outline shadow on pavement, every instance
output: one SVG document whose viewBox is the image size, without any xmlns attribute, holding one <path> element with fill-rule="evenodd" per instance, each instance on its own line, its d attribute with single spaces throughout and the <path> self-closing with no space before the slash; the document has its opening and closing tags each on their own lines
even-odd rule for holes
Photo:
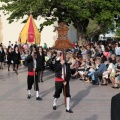
<svg viewBox="0 0 120 120">
<path fill-rule="evenodd" d="M 47 119 L 52 120 L 58 120 L 60 117 L 62 113 L 63 112 L 57 111 L 52 111 L 52 112 L 44 117 L 43 120 L 49 120 Z"/>
<path fill-rule="evenodd" d="M 55 90 L 55 87 L 51 87 L 51 88 L 44 91 L 39 94 L 42 94 L 41 98 L 42 97 L 44 97 L 50 93 L 54 90 Z"/>
<path fill-rule="evenodd" d="M 97 120 L 98 119 L 97 115 L 92 115 L 92 116 L 84 120 Z"/>
<path fill-rule="evenodd" d="M 97 86 L 90 85 L 92 86 L 88 86 L 88 88 L 79 92 L 72 98 L 71 102 L 73 102 L 72 107 L 71 105 L 71 109 L 72 109 L 77 105 L 79 104 L 81 100 L 89 94 L 91 89 L 97 87 Z M 77 97 L 77 101 L 76 99 Z"/>
</svg>

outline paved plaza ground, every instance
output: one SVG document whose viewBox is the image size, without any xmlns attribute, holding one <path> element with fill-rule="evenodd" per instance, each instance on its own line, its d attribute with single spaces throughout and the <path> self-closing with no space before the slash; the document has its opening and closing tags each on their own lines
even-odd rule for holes
<svg viewBox="0 0 120 120">
<path fill-rule="evenodd" d="M 56 111 L 53 111 L 52 106 L 53 102 L 54 86 L 54 74 L 50 71 L 45 71 L 44 74 L 44 83 L 40 83 L 39 85 L 40 89 L 40 96 L 44 99 L 41 101 L 36 101 L 35 94 L 34 90 L 33 92 L 32 90 L 32 97 L 29 101 L 27 98 L 27 84 L 26 80 L 27 76 L 27 68 L 21 67 L 19 69 L 19 73 L 17 76 L 12 70 L 8 72 L 6 67 L 5 66 L 4 70 L 0 70 L 0 120 L 110 120 L 110 113 L 111 97 L 116 94 L 120 92 L 120 90 L 115 90 L 110 87 L 110 85 L 106 86 L 100 86 L 102 85 L 97 86 L 93 86 L 87 83 L 82 82 L 78 79 L 74 80 L 71 80 L 70 84 L 71 90 L 71 97 L 72 95 L 71 103 L 71 107 L 74 113 L 72 114 L 66 113 L 65 111 L 63 95 L 62 96 L 62 93 L 60 98 L 57 102 L 58 106 Z"/>
</svg>

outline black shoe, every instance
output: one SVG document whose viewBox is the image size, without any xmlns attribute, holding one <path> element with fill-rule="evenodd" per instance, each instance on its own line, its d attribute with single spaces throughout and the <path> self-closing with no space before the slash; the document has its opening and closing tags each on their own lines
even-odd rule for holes
<svg viewBox="0 0 120 120">
<path fill-rule="evenodd" d="M 94 84 L 97 85 L 99 85 L 99 83 Z"/>
<path fill-rule="evenodd" d="M 18 71 L 17 70 L 15 71 L 18 76 Z"/>
<path fill-rule="evenodd" d="M 73 113 L 73 111 L 71 109 L 67 110 L 66 108 L 66 112 Z"/>
<path fill-rule="evenodd" d="M 85 80 L 81 78 L 79 80 L 83 81 Z"/>
<path fill-rule="evenodd" d="M 103 86 L 106 86 L 107 84 L 108 83 L 104 84 L 100 84 Z"/>
<path fill-rule="evenodd" d="M 53 106 L 53 110 L 56 110 L 56 106 Z"/>
<path fill-rule="evenodd" d="M 28 94 L 27 99 L 30 99 L 31 97 L 31 95 L 29 95 Z"/>
<path fill-rule="evenodd" d="M 41 82 L 44 82 L 42 79 Z"/>
<path fill-rule="evenodd" d="M 118 89 L 119 89 L 119 86 L 115 87 L 114 86 L 111 88 Z"/>
<path fill-rule="evenodd" d="M 92 85 L 99 85 L 99 83 L 92 83 Z"/>
<path fill-rule="evenodd" d="M 39 97 L 38 97 L 35 99 L 41 101 L 43 99 Z"/>
<path fill-rule="evenodd" d="M 76 78 L 80 78 L 80 75 L 77 75 Z"/>
<path fill-rule="evenodd" d="M 92 80 L 91 84 L 94 85 L 96 84 L 95 81 L 96 80 Z"/>
<path fill-rule="evenodd" d="M 15 68 L 13 68 L 13 71 L 15 71 Z"/>
<path fill-rule="evenodd" d="M 73 76 L 70 78 L 74 79 L 77 77 Z"/>
</svg>

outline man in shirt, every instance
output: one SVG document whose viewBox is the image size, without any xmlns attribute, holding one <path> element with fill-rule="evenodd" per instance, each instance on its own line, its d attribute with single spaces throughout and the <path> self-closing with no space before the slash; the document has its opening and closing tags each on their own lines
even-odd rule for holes
<svg viewBox="0 0 120 120">
<path fill-rule="evenodd" d="M 57 52 L 57 57 L 55 63 L 55 91 L 53 105 L 53 110 L 56 110 L 56 102 L 58 98 L 59 98 L 61 93 L 62 93 L 62 89 L 66 95 L 65 94 L 66 98 L 66 112 L 70 113 L 74 113 L 73 112 L 70 108 L 70 96 L 71 98 L 70 92 L 69 83 L 71 75 L 70 69 L 70 65 L 63 60 L 63 57 L 62 52 L 60 56 L 60 51 L 58 54 Z M 65 87 L 65 92 L 64 90 Z"/>
<path fill-rule="evenodd" d="M 93 84 L 94 85 L 99 85 L 98 79 L 101 77 L 102 77 L 104 71 L 108 70 L 107 69 L 106 65 L 103 63 L 102 63 L 101 59 L 97 59 L 96 62 L 97 65 L 99 66 L 96 72 L 94 72 L 95 80 Z"/>
<path fill-rule="evenodd" d="M 11 41 L 9 41 L 8 46 L 8 48 L 11 47 Z"/>
<path fill-rule="evenodd" d="M 117 56 L 120 56 L 120 45 L 117 43 L 116 42 L 115 53 Z"/>
</svg>

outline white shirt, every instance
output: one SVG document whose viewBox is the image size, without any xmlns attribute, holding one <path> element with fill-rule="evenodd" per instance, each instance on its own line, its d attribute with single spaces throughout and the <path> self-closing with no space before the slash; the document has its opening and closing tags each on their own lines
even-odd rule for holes
<svg viewBox="0 0 120 120">
<path fill-rule="evenodd" d="M 116 47 L 115 50 L 116 55 L 120 55 L 120 47 Z"/>
<path fill-rule="evenodd" d="M 112 63 L 110 63 L 107 70 L 110 71 L 108 70 L 112 69 L 111 73 L 115 73 L 115 65 Z"/>
<path fill-rule="evenodd" d="M 102 52 L 104 52 L 104 45 L 101 45 Z"/>
<path fill-rule="evenodd" d="M 66 75 L 66 66 L 65 63 L 62 67 L 62 75 L 63 81 L 65 79 Z M 65 76 L 64 73 L 64 69 L 65 71 Z"/>
<path fill-rule="evenodd" d="M 36 68 L 36 64 L 37 64 L 35 59 L 34 62 L 34 68 Z"/>
</svg>

